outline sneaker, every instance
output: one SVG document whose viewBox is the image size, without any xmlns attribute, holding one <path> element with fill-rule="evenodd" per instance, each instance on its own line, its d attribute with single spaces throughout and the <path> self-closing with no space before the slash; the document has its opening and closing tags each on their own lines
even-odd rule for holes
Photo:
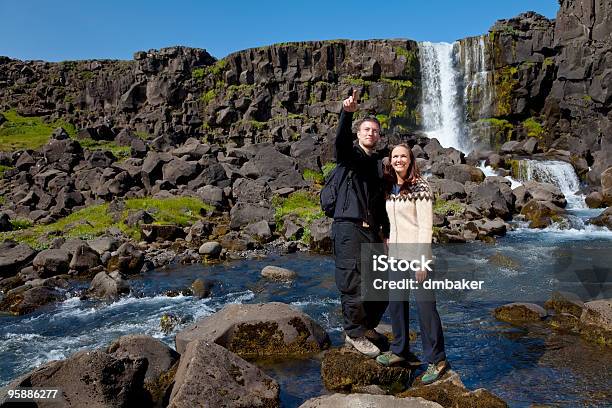
<svg viewBox="0 0 612 408">
<path fill-rule="evenodd" d="M 426 385 L 434 382 L 438 380 L 446 371 L 450 367 L 446 360 L 442 360 L 436 364 L 429 364 L 427 370 L 423 375 L 421 379 L 422 383 Z"/>
<path fill-rule="evenodd" d="M 376 362 L 386 367 L 389 367 L 400 363 L 405 361 L 407 360 L 403 357 L 395 354 L 390 351 L 384 353 L 379 355 L 376 359 Z"/>
<path fill-rule="evenodd" d="M 387 337 L 374 329 L 367 329 L 364 334 L 367 339 L 373 342 L 388 342 L 388 341 Z"/>
<path fill-rule="evenodd" d="M 359 352 L 369 357 L 373 358 L 380 354 L 380 349 L 364 336 L 356 338 L 352 338 L 347 335 L 345 339 L 345 342 L 355 348 Z"/>
</svg>

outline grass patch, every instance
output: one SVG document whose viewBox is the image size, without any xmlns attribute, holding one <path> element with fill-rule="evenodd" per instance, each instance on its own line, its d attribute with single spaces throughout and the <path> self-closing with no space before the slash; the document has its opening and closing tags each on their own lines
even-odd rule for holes
<svg viewBox="0 0 612 408">
<path fill-rule="evenodd" d="M 131 154 L 131 146 L 118 146 L 115 142 L 111 141 L 106 141 L 102 140 L 98 141 L 91 139 L 82 139 L 78 141 L 84 149 L 92 150 L 104 150 L 109 151 L 118 159 L 128 158 Z"/>
<path fill-rule="evenodd" d="M 303 178 L 308 181 L 312 181 L 316 183 L 317 184 L 323 184 L 324 182 L 324 177 L 322 173 L 309 169 L 305 169 L 303 174 Z"/>
<path fill-rule="evenodd" d="M 2 112 L 7 121 L 0 126 L 0 151 L 12 151 L 22 149 L 38 149 L 47 143 L 52 133 L 55 128 L 62 127 L 67 131 L 70 136 L 74 136 L 76 133 L 74 126 L 64 121 L 58 121 L 51 123 L 46 123 L 39 117 L 23 117 L 13 110 Z"/>
<path fill-rule="evenodd" d="M 212 100 L 216 98 L 217 94 L 216 90 L 215 89 L 211 89 L 201 95 L 200 100 L 205 105 L 212 101 Z"/>
<path fill-rule="evenodd" d="M 433 213 L 440 215 L 457 215 L 461 214 L 465 211 L 465 207 L 459 202 L 455 201 L 449 201 L 437 198 L 436 199 L 433 206 Z"/>
<path fill-rule="evenodd" d="M 331 172 L 335 169 L 337 164 L 334 162 L 326 162 L 322 167 L 322 172 L 324 179 L 328 179 L 327 178 Z"/>
<path fill-rule="evenodd" d="M 48 225 L 27 226 L 19 231 L 0 233 L 0 240 L 10 238 L 20 242 L 24 242 L 35 248 L 43 248 L 47 245 L 42 237 L 49 236 L 61 236 L 72 238 L 90 239 L 103 234 L 111 227 L 118 228 L 127 235 L 135 239 L 140 239 L 140 232 L 138 228 L 129 227 L 124 223 L 130 211 L 139 210 L 147 210 L 154 216 L 156 224 L 175 224 L 181 226 L 187 226 L 201 218 L 201 210 L 212 210 L 211 206 L 196 198 L 190 197 L 175 197 L 158 199 L 150 198 L 130 199 L 125 200 L 125 209 L 117 216 L 108 210 L 110 204 L 106 203 L 84 208 Z"/>
<path fill-rule="evenodd" d="M 194 68 L 191 73 L 192 74 L 192 78 L 199 82 L 200 81 L 204 79 L 205 75 L 205 69 L 203 68 Z"/>
<path fill-rule="evenodd" d="M 13 167 L 4 165 L 0 165 L 0 179 L 4 177 L 4 173 L 5 171 L 13 169 Z"/>
<path fill-rule="evenodd" d="M 376 117 L 380 123 L 383 130 L 384 129 L 389 129 L 390 125 L 390 119 L 388 115 L 381 114 L 377 114 Z"/>
<path fill-rule="evenodd" d="M 30 220 L 26 219 L 12 219 L 14 220 L 10 220 L 10 222 L 14 230 L 19 230 L 26 229 L 32 226 L 32 222 Z"/>
<path fill-rule="evenodd" d="M 305 221 L 304 232 L 301 239 L 303 243 L 309 243 L 310 239 L 310 232 L 309 225 L 315 220 L 324 217 L 324 213 L 322 212 L 317 194 L 306 191 L 297 191 L 285 198 L 277 196 L 273 197 L 272 202 L 275 209 L 275 219 L 277 226 L 277 230 L 281 230 L 283 226 L 283 218 L 288 215 L 294 215 L 299 219 Z"/>
</svg>

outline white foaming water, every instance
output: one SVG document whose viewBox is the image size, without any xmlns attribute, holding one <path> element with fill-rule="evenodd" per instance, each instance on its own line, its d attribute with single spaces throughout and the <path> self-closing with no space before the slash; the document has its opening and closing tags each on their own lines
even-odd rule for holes
<svg viewBox="0 0 612 408">
<path fill-rule="evenodd" d="M 572 165 L 562 161 L 548 161 L 526 160 L 519 161 L 519 177 L 524 179 L 550 183 L 558 187 L 565 196 L 568 203 L 567 209 L 582 209 L 587 208 L 584 199 L 583 195 L 577 194 L 580 188 L 580 183 L 578 178 Z"/>
<path fill-rule="evenodd" d="M 443 147 L 453 147 L 466 153 L 465 133 L 463 115 L 463 95 L 459 95 L 459 87 L 461 79 L 455 65 L 455 47 L 459 44 L 422 42 L 419 47 L 422 82 L 422 102 L 423 126 L 428 137 L 437 139 Z"/>
<path fill-rule="evenodd" d="M 497 176 L 497 174 L 494 169 L 490 166 L 485 166 L 485 161 L 481 161 L 481 163 L 479 167 L 478 168 L 484 173 L 485 177 L 492 176 Z M 503 177 L 511 182 L 511 189 L 515 189 L 523 184 L 521 183 L 510 176 Z"/>
</svg>

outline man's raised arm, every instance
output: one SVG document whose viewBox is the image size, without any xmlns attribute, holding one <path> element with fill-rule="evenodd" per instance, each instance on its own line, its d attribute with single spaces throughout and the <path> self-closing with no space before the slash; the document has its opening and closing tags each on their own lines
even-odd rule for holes
<svg viewBox="0 0 612 408">
<path fill-rule="evenodd" d="M 352 95 L 347 98 L 343 101 L 343 106 L 341 112 L 335 140 L 335 154 L 336 162 L 338 163 L 349 160 L 351 156 L 353 148 L 353 143 L 355 136 L 352 132 L 351 126 L 352 124 L 353 112 L 357 111 L 357 104 L 358 98 L 357 91 L 353 90 Z"/>
</svg>

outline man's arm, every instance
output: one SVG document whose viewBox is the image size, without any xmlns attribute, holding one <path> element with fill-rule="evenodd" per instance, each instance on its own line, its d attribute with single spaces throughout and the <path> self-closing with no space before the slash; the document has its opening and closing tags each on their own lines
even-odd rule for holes
<svg viewBox="0 0 612 408">
<path fill-rule="evenodd" d="M 335 141 L 335 157 L 337 163 L 349 161 L 353 150 L 353 143 L 355 136 L 352 132 L 351 126 L 352 124 L 353 112 L 357 111 L 357 91 L 353 90 L 352 95 L 347 98 L 343 101 L 343 105 L 340 116 Z"/>
</svg>

